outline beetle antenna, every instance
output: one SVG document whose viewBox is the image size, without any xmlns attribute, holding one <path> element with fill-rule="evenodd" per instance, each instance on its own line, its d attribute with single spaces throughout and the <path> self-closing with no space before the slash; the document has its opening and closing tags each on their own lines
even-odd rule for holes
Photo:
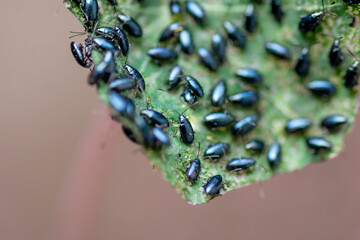
<svg viewBox="0 0 360 240">
<path fill-rule="evenodd" d="M 268 170 L 265 166 L 260 163 L 257 164 L 261 167 L 261 168 L 265 170 L 266 174 L 270 175 L 269 171 Z"/>
<path fill-rule="evenodd" d="M 99 21 L 97 21 L 94 26 L 93 33 L 92 31 L 91 38 L 95 38 L 94 37 L 96 33 L 96 30 L 99 23 Z"/>
<path fill-rule="evenodd" d="M 348 49 L 348 51 L 355 59 L 359 61 L 359 59 L 352 51 Z"/>
<path fill-rule="evenodd" d="M 69 39 L 79 36 L 86 35 L 86 33 L 84 32 L 76 32 L 70 31 L 71 34 L 75 34 L 71 36 L 70 35 Z"/>
<path fill-rule="evenodd" d="M 217 155 L 213 154 L 215 155 L 210 155 L 205 158 L 207 159 L 211 159 L 211 160 L 215 158 L 219 158 L 220 156 L 221 155 Z"/>
<path fill-rule="evenodd" d="M 183 115 L 178 112 L 179 111 L 174 110 L 172 111 L 176 113 L 180 116 L 181 115 Z"/>
<path fill-rule="evenodd" d="M 233 173 L 243 173 L 247 171 L 245 170 L 239 169 L 235 169 L 228 172 Z"/>
<path fill-rule="evenodd" d="M 126 54 L 124 63 L 127 64 L 127 62 L 129 54 L 130 49 L 129 48 L 127 55 Z"/>
<path fill-rule="evenodd" d="M 200 140 L 198 143 L 198 153 L 197 158 L 199 158 L 201 148 L 200 150 Z"/>
<path fill-rule="evenodd" d="M 70 33 L 75 34 L 87 34 L 84 32 L 70 31 L 69 31 Z"/>
<path fill-rule="evenodd" d="M 191 104 L 188 108 L 188 109 L 194 106 L 200 102 L 195 102 Z"/>
<path fill-rule="evenodd" d="M 327 12 L 325 12 L 325 7 L 324 0 L 322 0 L 322 5 L 323 13 L 325 13 L 336 17 L 341 18 L 341 16 L 339 16 L 333 13 Z"/>
<path fill-rule="evenodd" d="M 180 114 L 183 115 L 193 104 L 189 106 Z"/>
</svg>

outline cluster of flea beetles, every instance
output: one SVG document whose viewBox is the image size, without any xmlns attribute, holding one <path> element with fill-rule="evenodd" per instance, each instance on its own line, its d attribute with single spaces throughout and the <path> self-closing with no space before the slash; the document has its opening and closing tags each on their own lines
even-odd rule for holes
<svg viewBox="0 0 360 240">
<path fill-rule="evenodd" d="M 132 99 L 122 94 L 124 91 L 131 90 L 142 93 L 145 91 L 145 80 L 139 71 L 135 68 L 125 63 L 122 67 L 122 72 L 117 72 L 117 67 L 116 58 L 124 57 L 127 58 L 130 48 L 129 37 L 142 38 L 142 29 L 135 19 L 121 13 L 117 17 L 119 24 L 112 27 L 103 26 L 99 26 L 98 16 L 99 6 L 97 0 L 86 0 L 84 1 L 76 1 L 84 15 L 85 23 L 85 28 L 89 35 L 86 39 L 84 45 L 71 42 L 71 50 L 76 61 L 83 67 L 88 68 L 92 67 L 92 50 L 96 48 L 103 53 L 103 60 L 93 67 L 88 78 L 88 84 L 93 85 L 107 84 L 108 88 L 107 97 L 110 108 L 114 111 L 114 119 L 123 118 L 133 122 L 142 136 L 141 142 L 138 141 L 132 129 L 127 127 L 123 126 L 124 133 L 135 142 L 140 143 L 149 148 L 156 149 L 170 145 L 170 139 L 163 129 L 169 127 L 169 122 L 165 116 L 161 113 L 152 109 L 144 109 L 137 115 L 135 105 Z M 108 0 L 109 4 L 116 6 L 117 2 L 113 0 Z"/>
<path fill-rule="evenodd" d="M 145 92 L 145 80 L 139 71 L 125 62 L 120 73 L 117 69 L 116 58 L 128 56 L 130 47 L 128 36 L 136 38 L 142 38 L 142 29 L 135 19 L 122 13 L 117 16 L 118 24 L 111 27 L 101 26 L 98 20 L 98 14 L 99 8 L 97 0 L 72 1 L 79 5 L 84 15 L 85 23 L 85 28 L 89 35 L 84 44 L 71 43 L 71 50 L 75 59 L 82 67 L 89 68 L 93 66 L 92 50 L 95 48 L 104 54 L 102 60 L 92 68 L 88 81 L 90 85 L 108 84 L 108 104 L 114 112 L 114 118 L 123 118 L 134 123 L 142 138 L 138 139 L 131 128 L 123 126 L 124 133 L 132 140 L 148 148 L 158 150 L 163 146 L 171 146 L 170 139 L 163 129 L 170 126 L 168 119 L 161 113 L 152 109 L 142 109 L 138 115 L 132 99 L 121 93 L 130 89 L 135 94 Z M 149 49 L 148 54 L 155 63 L 162 64 L 176 61 L 179 54 L 174 48 L 168 46 L 175 43 L 180 45 L 181 53 L 189 55 L 195 53 L 196 49 L 190 29 L 178 22 L 174 22 L 162 31 L 159 40 L 162 46 Z M 227 40 L 237 48 L 246 48 L 246 35 L 235 25 L 229 21 L 224 21 L 223 25 L 227 38 L 215 33 L 211 38 L 211 45 L 209 49 L 203 48 L 198 48 L 197 52 L 200 62 L 210 71 L 216 72 L 226 59 Z M 238 120 L 228 112 L 213 112 L 204 116 L 203 124 L 211 130 L 231 126 L 231 134 L 235 137 L 243 137 L 253 130 L 257 125 L 261 117 L 259 114 L 250 115 Z M 227 83 L 222 79 L 214 85 L 210 94 L 210 104 L 215 107 L 221 107 L 227 102 L 244 107 L 250 107 L 255 105 L 261 100 L 258 92 L 254 90 L 240 92 L 231 96 L 227 96 Z M 168 91 L 172 91 L 184 82 L 183 95 L 184 101 L 191 106 L 204 96 L 203 88 L 193 76 L 186 75 L 180 65 L 175 65 L 171 70 L 167 80 Z M 198 24 L 203 25 L 207 19 L 206 11 L 200 2 L 169 0 L 169 7 L 171 15 L 182 15 L 185 10 Z M 309 82 L 306 86 L 311 93 L 322 98 L 329 98 L 336 93 L 336 85 L 326 80 L 317 80 Z M 323 3 L 323 10 L 311 13 L 299 20 L 298 29 L 303 33 L 314 31 L 324 18 L 325 12 Z M 178 113 L 180 138 L 185 144 L 190 145 L 195 141 L 195 134 L 192 125 L 184 113 Z M 257 163 L 254 159 L 249 158 L 234 158 L 227 163 L 226 170 L 233 172 L 247 172 Z M 298 118 L 287 121 L 285 128 L 286 134 L 302 134 L 313 124 L 310 119 Z M 246 83 L 252 85 L 258 85 L 262 83 L 263 79 L 262 75 L 254 69 L 243 68 L 237 70 L 234 75 Z M 339 115 L 325 116 L 319 125 L 331 132 L 339 131 L 348 121 L 346 117 Z M 218 143 L 208 147 L 203 154 L 205 159 L 214 160 L 220 159 L 230 151 L 230 144 L 224 143 Z M 310 52 L 308 48 L 304 48 L 301 52 L 293 71 L 300 76 L 307 76 L 310 66 Z M 281 144 L 275 140 L 268 148 L 267 155 L 268 164 L 273 170 L 281 161 Z M 344 78 L 344 86 L 350 90 L 358 84 L 359 71 L 358 67 L 359 63 L 357 59 L 348 69 Z M 266 51 L 277 58 L 285 60 L 291 59 L 290 53 L 286 47 L 274 42 L 268 42 L 265 46 Z M 208 180 L 204 187 L 205 195 L 214 196 L 218 195 L 223 184 L 222 175 L 215 175 Z M 306 142 L 307 146 L 315 152 L 330 150 L 333 145 L 322 137 L 307 137 Z M 249 4 L 245 12 L 244 29 L 248 32 L 253 32 L 257 25 L 257 18 L 254 4 Z M 340 40 L 335 40 L 329 52 L 329 62 L 332 67 L 337 67 L 342 60 L 342 53 L 340 47 Z M 201 162 L 199 156 L 189 164 L 186 174 L 188 182 L 196 182 L 201 171 Z M 245 143 L 245 150 L 254 153 L 262 153 L 266 145 L 262 139 L 253 139 Z M 281 23 L 285 12 L 279 0 L 271 0 L 271 12 L 277 22 Z M 348 4 L 359 4 L 359 1 L 343 1 Z M 109 4 L 117 6 L 116 0 L 108 0 Z"/>
</svg>

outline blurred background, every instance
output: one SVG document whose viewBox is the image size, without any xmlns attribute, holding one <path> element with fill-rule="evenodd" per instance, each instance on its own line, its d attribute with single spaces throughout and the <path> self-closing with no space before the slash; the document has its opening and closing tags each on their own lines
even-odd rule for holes
<svg viewBox="0 0 360 240">
<path fill-rule="evenodd" d="M 360 239 L 360 213 L 359 162 L 360 118 L 356 121 L 354 131 L 346 137 L 346 149 L 336 159 L 324 164 L 314 164 L 298 172 L 277 176 L 262 184 L 255 184 L 220 197 L 203 206 L 193 206 L 184 201 L 162 177 L 159 172 L 154 172 L 149 162 L 139 149 L 124 138 L 118 125 L 111 122 L 106 111 L 98 100 L 95 90 L 86 84 L 87 70 L 77 65 L 70 52 L 69 45 L 69 31 L 83 31 L 82 27 L 59 0 L 41 1 L 3 1 L 0 16 L 1 35 L 0 56 L 0 239 L 5 240 L 59 239 L 63 240 L 138 239 L 176 240 L 181 239 L 296 239 Z M 93 137 L 101 135 L 109 137 L 100 140 Z M 90 146 L 90 153 L 85 153 L 84 146 Z"/>
</svg>

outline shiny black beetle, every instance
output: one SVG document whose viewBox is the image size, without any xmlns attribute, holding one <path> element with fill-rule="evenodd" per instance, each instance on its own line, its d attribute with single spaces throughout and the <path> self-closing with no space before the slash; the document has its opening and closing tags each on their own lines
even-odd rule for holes
<svg viewBox="0 0 360 240">
<path fill-rule="evenodd" d="M 173 15 L 177 15 L 182 13 L 182 9 L 179 1 L 177 0 L 170 0 L 169 9 L 170 7 L 170 13 Z"/>
<path fill-rule="evenodd" d="M 227 113 L 219 112 L 214 112 L 216 113 L 211 113 L 206 115 L 204 118 L 204 123 L 208 128 L 213 129 L 214 129 L 227 126 L 231 124 L 235 119 L 233 116 Z"/>
<path fill-rule="evenodd" d="M 216 175 L 212 177 L 208 180 L 208 181 L 204 186 L 204 191 L 206 195 L 210 196 L 214 196 L 219 194 L 221 186 L 222 186 L 222 176 L 220 175 Z"/>
<path fill-rule="evenodd" d="M 358 83 L 359 77 L 359 61 L 357 60 L 348 68 L 344 77 L 344 83 L 345 87 L 349 89 L 353 89 Z"/>
<path fill-rule="evenodd" d="M 217 143 L 217 144 L 209 146 L 205 151 L 204 154 L 204 158 L 215 160 L 219 159 L 220 158 L 226 154 L 230 149 L 230 144 L 224 143 Z"/>
<path fill-rule="evenodd" d="M 132 100 L 126 97 L 122 96 L 118 93 L 114 91 L 109 91 L 107 95 L 108 95 L 108 100 L 110 107 L 114 110 L 121 116 L 128 117 L 126 118 L 133 119 L 135 116 L 136 109 Z"/>
<path fill-rule="evenodd" d="M 173 23 L 164 29 L 160 36 L 159 40 L 160 42 L 164 42 L 176 37 L 177 37 L 179 33 L 183 28 L 181 24 L 177 22 L 176 22 L 174 23 Z"/>
<path fill-rule="evenodd" d="M 182 76 L 183 72 L 181 67 L 179 65 L 175 65 L 171 70 L 169 76 L 167 80 L 168 86 L 168 90 L 171 90 L 177 87 L 181 81 L 182 80 Z"/>
<path fill-rule="evenodd" d="M 134 79 L 130 78 L 117 78 L 108 84 L 108 88 L 111 90 L 118 91 L 116 92 L 121 92 L 132 89 L 135 87 L 136 87 L 136 83 Z"/>
<path fill-rule="evenodd" d="M 284 11 L 281 6 L 281 4 L 279 0 L 272 0 L 271 3 L 271 11 L 277 22 L 278 21 L 280 23 L 282 22 L 283 14 L 284 16 Z"/>
<path fill-rule="evenodd" d="M 334 84 L 326 80 L 316 80 L 312 81 L 307 84 L 307 88 L 315 95 L 323 98 L 326 99 L 328 98 L 336 93 L 336 88 Z"/>
<path fill-rule="evenodd" d="M 193 128 L 189 120 L 183 115 L 185 111 L 189 110 L 187 108 L 182 114 L 178 113 L 179 117 L 179 121 L 180 125 L 179 127 L 180 133 L 180 138 L 185 144 L 189 145 L 193 143 L 195 137 Z"/>
<path fill-rule="evenodd" d="M 71 42 L 70 44 L 70 48 L 74 58 L 79 65 L 85 68 L 87 68 L 91 67 L 92 64 L 88 61 L 83 52 L 83 46 L 80 44 L 75 43 L 77 42 Z"/>
<path fill-rule="evenodd" d="M 198 98 L 194 93 L 192 89 L 187 85 L 184 87 L 183 98 L 184 96 L 184 101 L 190 105 L 195 104 L 193 103 L 197 102 Z"/>
<path fill-rule="evenodd" d="M 198 51 L 198 53 L 201 63 L 207 68 L 211 71 L 216 71 L 218 68 L 218 66 L 217 62 L 212 54 L 208 49 L 204 48 L 199 48 Z"/>
<path fill-rule="evenodd" d="M 107 83 L 112 77 L 116 72 L 116 65 L 114 57 L 114 53 L 111 51 L 106 51 L 103 60 L 98 64 L 94 67 L 88 78 L 88 83 L 91 85 L 97 84 L 101 81 Z"/>
<path fill-rule="evenodd" d="M 200 150 L 200 143 L 199 141 L 198 153 L 197 157 L 191 162 L 189 167 L 187 169 L 186 177 L 189 182 L 193 182 L 198 179 L 198 177 L 201 171 L 201 163 L 199 158 Z"/>
<path fill-rule="evenodd" d="M 151 125 L 156 126 L 161 128 L 165 128 L 169 127 L 169 122 L 167 118 L 161 113 L 157 111 L 150 109 L 145 109 L 141 111 L 140 115 L 141 115 L 146 119 L 147 119 L 150 124 Z"/>
<path fill-rule="evenodd" d="M 290 134 L 294 133 L 298 133 L 303 132 L 310 127 L 312 123 L 309 119 L 303 118 L 295 118 L 297 119 L 293 119 L 287 122 L 285 129 L 286 132 Z"/>
<path fill-rule="evenodd" d="M 321 127 L 325 128 L 330 132 L 335 132 L 341 129 L 347 122 L 348 121 L 346 117 L 340 115 L 334 114 L 336 115 L 331 115 L 324 118 L 321 122 Z"/>
<path fill-rule="evenodd" d="M 204 94 L 203 89 L 199 82 L 194 78 L 192 76 L 186 75 L 185 78 L 186 82 L 187 80 L 187 85 L 193 92 L 197 97 L 203 97 Z"/>
<path fill-rule="evenodd" d="M 331 150 L 332 146 L 330 142 L 321 137 L 310 137 L 306 139 L 306 143 L 308 147 L 316 153 L 318 153 L 321 151 L 327 150 Z"/>
<path fill-rule="evenodd" d="M 224 62 L 226 57 L 226 50 L 227 46 L 226 42 L 220 34 L 216 34 L 212 36 L 211 41 L 211 47 L 215 57 L 217 59 L 219 64 L 220 64 Z"/>
<path fill-rule="evenodd" d="M 279 164 L 282 159 L 282 156 L 281 147 L 279 143 L 275 141 L 269 148 L 267 154 L 267 159 L 269 164 L 271 168 L 275 168 Z"/>
<path fill-rule="evenodd" d="M 290 51 L 285 47 L 277 43 L 269 42 L 267 42 L 265 47 L 267 51 L 268 52 L 274 56 L 280 59 L 286 60 L 290 60 L 291 56 Z"/>
<path fill-rule="evenodd" d="M 153 135 L 155 142 L 152 147 L 154 149 L 158 149 L 162 147 L 163 145 L 168 146 L 172 145 L 171 144 L 171 142 L 169 136 L 165 133 L 163 129 L 158 127 L 153 127 L 151 130 L 151 134 Z"/>
<path fill-rule="evenodd" d="M 250 152 L 255 153 L 260 153 L 264 150 L 265 146 L 265 144 L 262 140 L 258 139 L 255 139 L 251 140 L 245 144 L 245 149 Z"/>
<path fill-rule="evenodd" d="M 245 91 L 236 94 L 229 97 L 229 101 L 234 104 L 244 107 L 249 107 L 253 106 L 258 102 L 260 98 L 258 93 L 254 91 Z"/>
<path fill-rule="evenodd" d="M 323 17 L 325 13 L 323 0 L 322 1 L 323 10 L 308 14 L 300 20 L 298 27 L 301 32 L 306 33 L 312 31 L 314 31 L 319 24 L 320 24 Z"/>
<path fill-rule="evenodd" d="M 236 76 L 246 82 L 246 83 L 253 84 L 253 85 L 261 83 L 263 80 L 262 75 L 257 71 L 252 69 L 242 68 L 244 69 L 240 69 L 235 72 L 235 76 Z"/>
<path fill-rule="evenodd" d="M 260 118 L 256 115 L 252 115 L 254 116 L 248 116 L 240 120 L 233 126 L 232 131 L 233 136 L 237 137 L 246 135 L 247 134 L 255 128 L 259 119 Z"/>
<path fill-rule="evenodd" d="M 127 64 L 123 67 L 126 72 L 128 76 L 129 77 L 135 80 L 136 84 L 137 84 L 138 88 L 139 91 L 144 92 L 145 90 L 145 81 L 143 77 L 137 69 Z"/>
<path fill-rule="evenodd" d="M 308 74 L 310 67 L 311 63 L 310 62 L 310 58 L 309 49 L 307 48 L 303 48 L 298 59 L 294 69 L 297 74 L 297 75 L 301 76 L 305 76 Z"/>
<path fill-rule="evenodd" d="M 175 51 L 171 49 L 163 47 L 157 47 L 149 50 L 147 53 L 155 62 L 160 63 L 168 63 L 174 60 L 178 57 L 178 53 Z"/>
<path fill-rule="evenodd" d="M 195 21 L 201 24 L 202 24 L 205 22 L 206 18 L 206 13 L 204 9 L 198 2 L 194 1 L 185 1 L 185 6 L 186 10 L 192 17 Z"/>
<path fill-rule="evenodd" d="M 99 8 L 98 1 L 96 0 L 84 0 L 84 2 L 82 8 L 86 22 L 87 30 L 90 32 L 92 32 L 95 25 L 98 19 L 98 14 Z"/>
<path fill-rule="evenodd" d="M 193 54 L 195 50 L 195 47 L 191 32 L 187 29 L 185 28 L 180 32 L 179 36 L 179 40 L 181 48 L 182 51 L 187 54 Z"/>
<path fill-rule="evenodd" d="M 244 171 L 248 170 L 253 166 L 254 166 L 256 162 L 254 159 L 248 158 L 234 158 L 226 164 L 226 169 L 229 171 Z"/>
<path fill-rule="evenodd" d="M 226 95 L 227 89 L 225 80 L 222 79 L 215 85 L 211 93 L 211 102 L 212 106 L 219 107 L 223 105 L 225 103 L 226 99 Z"/>
<path fill-rule="evenodd" d="M 141 27 L 137 21 L 130 17 L 125 15 L 121 15 L 121 13 L 118 17 L 118 18 L 123 25 L 123 29 L 131 36 L 138 38 L 142 37 L 143 32 Z"/>
<path fill-rule="evenodd" d="M 244 35 L 235 25 L 228 21 L 227 20 L 224 24 L 224 27 L 228 36 L 228 37 L 232 42 L 234 46 L 241 48 L 245 48 L 246 42 L 245 36 Z"/>
<path fill-rule="evenodd" d="M 255 29 L 257 25 L 257 18 L 254 5 L 253 4 L 249 4 L 246 9 L 245 14 L 245 29 L 249 32 L 254 32 Z"/>
<path fill-rule="evenodd" d="M 342 62 L 343 58 L 341 51 L 340 44 L 340 40 L 336 39 L 338 40 L 335 40 L 329 52 L 329 62 L 332 67 L 336 67 Z"/>
</svg>

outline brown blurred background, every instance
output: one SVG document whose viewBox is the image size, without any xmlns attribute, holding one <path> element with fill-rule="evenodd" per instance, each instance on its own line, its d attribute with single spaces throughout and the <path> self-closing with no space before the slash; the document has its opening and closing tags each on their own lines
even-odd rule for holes
<svg viewBox="0 0 360 240">
<path fill-rule="evenodd" d="M 94 89 L 87 86 L 86 81 L 88 71 L 78 66 L 72 57 L 69 48 L 69 30 L 82 31 L 82 27 L 58 0 L 49 1 L 2 1 L 0 18 L 1 33 L 0 56 L 0 229 L 0 240 L 74 239 L 78 240 L 117 239 L 155 239 L 159 240 L 196 239 L 328 239 L 360 239 L 360 213 L 359 162 L 360 118 L 356 124 L 355 129 L 346 139 L 346 148 L 340 156 L 328 163 L 312 165 L 301 171 L 276 177 L 262 184 L 254 184 L 241 190 L 234 191 L 203 206 L 190 206 L 162 178 L 160 173 L 154 173 L 148 161 L 138 149 L 123 137 L 118 127 L 107 120 L 107 113 L 97 107 L 99 103 Z M 114 133 L 109 139 L 101 143 L 93 143 L 105 152 L 115 148 L 115 156 L 103 154 L 83 175 L 77 173 L 83 165 L 74 156 L 81 155 L 81 139 L 90 128 L 85 127 L 91 119 L 104 123 L 104 131 L 110 130 Z M 72 183 L 77 179 L 88 185 L 82 193 L 82 184 Z"/>
</svg>

